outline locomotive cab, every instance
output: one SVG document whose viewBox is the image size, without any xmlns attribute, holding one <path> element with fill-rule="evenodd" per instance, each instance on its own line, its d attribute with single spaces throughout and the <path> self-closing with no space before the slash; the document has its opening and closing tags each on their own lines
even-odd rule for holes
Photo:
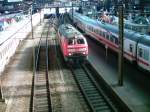
<svg viewBox="0 0 150 112">
<path fill-rule="evenodd" d="M 67 50 L 68 54 L 68 58 L 82 58 L 80 59 L 84 58 L 87 58 L 88 50 L 88 48 L 87 43 L 83 37 L 79 37 L 75 36 L 76 37 L 69 38 L 67 41 L 68 46 Z"/>
<path fill-rule="evenodd" d="M 61 25 L 59 28 L 59 40 L 62 40 L 60 41 L 61 49 L 61 50 L 63 54 L 64 58 L 66 61 L 79 60 L 86 60 L 88 55 L 88 45 L 86 40 L 84 36 L 77 30 L 71 25 L 69 24 L 63 24 L 65 25 Z"/>
</svg>

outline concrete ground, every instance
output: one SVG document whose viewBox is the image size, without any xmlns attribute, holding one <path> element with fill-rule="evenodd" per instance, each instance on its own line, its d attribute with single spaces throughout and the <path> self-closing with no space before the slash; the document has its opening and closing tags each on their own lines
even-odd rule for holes
<svg viewBox="0 0 150 112">
<path fill-rule="evenodd" d="M 56 44 L 57 46 L 56 42 L 53 37 L 54 37 L 54 35 L 53 33 L 49 33 L 51 34 L 49 42 L 49 55 L 50 59 L 49 63 L 50 65 L 50 69 L 49 73 L 50 81 L 51 92 L 52 98 L 53 112 L 89 112 L 89 110 L 86 103 L 85 102 L 83 97 L 78 88 L 71 72 L 66 66 L 63 62 L 62 64 L 56 53 L 57 51 L 55 50 Z"/>
<path fill-rule="evenodd" d="M 96 42 L 88 38 L 89 52 L 89 60 L 90 62 L 93 66 L 99 73 L 101 76 L 115 92 L 128 107 L 134 112 L 150 112 L 150 88 L 149 83 L 150 79 L 149 74 L 139 70 L 136 66 L 127 62 L 125 62 L 124 67 L 124 85 L 122 86 L 118 86 L 118 73 L 117 69 L 118 62 L 117 55 L 113 52 L 109 50 L 108 49 L 108 54 L 107 58 L 106 58 L 104 46 L 94 43 Z"/>
<path fill-rule="evenodd" d="M 12 56 L 10 61 L 5 68 L 4 72 L 1 74 L 1 78 L 2 84 L 1 83 L 2 88 L 3 98 L 5 99 L 5 103 L 0 103 L 1 108 L 1 112 L 28 112 L 29 110 L 30 99 L 31 89 L 32 73 L 33 75 L 32 68 L 32 63 L 33 45 L 37 44 L 38 40 L 38 38 L 35 38 L 33 43 L 32 37 L 31 39 L 31 34 L 29 34 L 29 35 L 26 39 L 22 41 L 17 49 L 15 54 Z M 38 25 L 35 29 L 34 32 L 34 37 L 39 37 L 40 31 L 42 28 L 43 27 Z"/>
<path fill-rule="evenodd" d="M 0 103 L 0 108 L 1 108 L 0 112 L 29 112 L 30 100 L 31 91 L 32 77 L 33 74 L 32 69 L 32 64 L 33 60 L 32 59 L 33 49 L 33 45 L 36 45 L 39 39 L 41 31 L 43 25 L 40 26 L 40 25 L 35 28 L 34 33 L 34 43 L 31 37 L 31 35 L 28 36 L 26 40 L 22 41 L 15 54 L 12 58 L 8 65 L 6 67 L 4 72 L 3 72 L 1 77 L 2 81 L 2 91 L 4 99 L 5 99 L 5 103 Z M 82 97 L 80 96 L 82 96 L 77 88 L 72 75 L 67 69 L 63 69 L 63 73 L 60 77 L 60 70 L 58 69 L 54 69 L 54 70 L 49 72 L 50 74 L 50 80 L 51 84 L 50 85 L 52 88 L 52 94 L 53 98 L 54 108 L 55 112 L 88 112 L 88 110 Z M 59 106 L 61 106 L 60 108 L 59 110 Z M 52 35 L 54 36 L 53 32 Z"/>
</svg>

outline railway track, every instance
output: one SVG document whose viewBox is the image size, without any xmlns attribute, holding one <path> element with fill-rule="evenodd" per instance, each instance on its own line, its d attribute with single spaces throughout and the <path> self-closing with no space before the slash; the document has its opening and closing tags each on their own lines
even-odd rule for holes
<svg viewBox="0 0 150 112">
<path fill-rule="evenodd" d="M 92 77 L 92 71 L 91 71 L 87 68 L 85 64 L 84 64 L 82 65 L 81 65 L 77 67 L 71 66 L 70 68 L 73 74 L 81 92 L 91 111 L 92 112 L 117 112 L 117 110 L 112 104 L 112 103 L 104 93 L 99 87 L 95 80 Z M 68 15 L 63 15 L 65 20 L 63 22 L 61 18 L 59 19 L 61 20 L 59 24 L 67 23 L 71 23 L 72 22 L 68 19 Z"/>
<path fill-rule="evenodd" d="M 74 68 L 73 66 L 71 67 L 70 68 L 73 74 L 78 85 L 83 96 L 89 107 L 91 112 L 120 112 L 120 111 L 124 112 L 129 111 L 127 106 L 122 103 L 119 98 L 112 94 L 112 91 L 110 94 L 111 89 L 107 88 L 107 86 L 104 81 L 99 78 L 98 82 L 97 83 L 96 77 L 99 77 L 96 71 L 90 67 L 88 63 L 84 64 Z M 70 23 L 71 25 L 71 20 L 69 19 L 67 14 L 65 14 L 63 18 L 66 20 L 62 21 L 62 17 L 58 19 L 61 21 L 60 24 L 66 23 Z M 99 83 L 100 80 L 102 84 Z M 114 96 L 116 97 L 114 98 L 113 98 Z M 103 86 L 104 85 L 106 86 Z"/>
<path fill-rule="evenodd" d="M 83 64 L 79 66 L 74 68 L 75 67 L 71 67 L 71 70 L 80 89 L 84 97 L 92 112 L 117 112 L 117 110 L 112 104 L 112 103 L 100 88 L 96 82 L 92 77 L 92 71 L 91 71 L 86 67 L 87 65 L 85 64 Z"/>
<path fill-rule="evenodd" d="M 52 112 L 51 101 L 51 97 L 49 84 L 48 69 L 48 40 L 50 24 L 48 23 L 47 22 L 48 26 L 45 26 L 41 35 L 41 36 L 36 52 L 35 63 L 35 67 L 33 77 L 32 88 L 31 97 L 30 108 L 30 112 Z"/>
</svg>

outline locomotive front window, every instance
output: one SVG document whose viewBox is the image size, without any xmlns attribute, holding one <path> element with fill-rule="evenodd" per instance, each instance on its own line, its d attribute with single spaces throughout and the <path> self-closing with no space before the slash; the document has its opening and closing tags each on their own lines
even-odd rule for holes
<svg viewBox="0 0 150 112">
<path fill-rule="evenodd" d="M 68 39 L 68 45 L 74 45 L 75 43 L 75 39 Z"/>
<path fill-rule="evenodd" d="M 77 44 L 84 44 L 84 39 L 77 39 Z"/>
<path fill-rule="evenodd" d="M 80 38 L 77 39 L 73 38 L 72 39 L 68 39 L 68 45 L 83 44 L 85 44 L 84 39 Z"/>
</svg>

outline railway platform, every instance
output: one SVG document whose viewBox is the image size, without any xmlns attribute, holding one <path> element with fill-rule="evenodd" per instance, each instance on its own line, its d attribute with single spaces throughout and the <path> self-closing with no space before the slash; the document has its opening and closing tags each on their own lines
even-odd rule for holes
<svg viewBox="0 0 150 112">
<path fill-rule="evenodd" d="M 46 19 L 42 24 L 37 26 L 34 30 L 34 40 L 32 39 L 32 35 L 30 34 L 26 39 L 22 41 L 16 52 L 5 69 L 1 76 L 2 80 L 2 85 L 3 95 L 5 99 L 5 102 L 3 103 L 0 102 L 0 112 L 29 112 L 30 106 L 31 92 L 32 82 L 33 70 L 32 72 L 33 66 L 33 52 L 34 46 L 36 47 L 40 41 L 40 37 L 46 24 L 46 22 L 45 24 Z M 49 59 L 52 59 L 49 73 L 51 85 L 52 93 L 52 97 L 54 112 L 84 112 L 89 112 L 87 105 L 84 100 L 71 74 L 70 70 L 69 70 L 57 62 L 55 55 L 51 55 L 53 56 Z M 54 39 L 49 39 L 50 46 L 50 50 L 54 53 L 55 50 L 54 43 L 55 34 L 51 28 L 51 30 L 50 37 Z"/>
<path fill-rule="evenodd" d="M 132 75 L 137 75 L 133 73 L 130 73 L 131 70 L 126 70 L 130 75 L 129 78 L 127 78 L 126 74 L 124 74 L 124 82 L 123 86 L 118 86 L 118 74 L 116 69 L 115 69 L 111 66 L 109 66 L 109 62 L 106 62 L 104 54 L 102 57 L 104 58 L 100 58 L 99 54 L 101 49 L 95 47 L 91 47 L 96 45 L 89 44 L 89 61 L 91 64 L 96 70 L 100 75 L 101 78 L 107 83 L 110 88 L 112 88 L 114 94 L 117 95 L 125 105 L 129 107 L 129 111 L 130 110 L 133 112 L 150 112 L 150 97 L 149 93 L 150 93 L 148 89 L 150 87 L 146 87 L 141 83 L 146 83 L 149 81 L 146 81 L 146 79 L 141 78 L 142 79 L 138 81 L 133 81 L 136 80 L 132 77 L 130 77 Z M 134 77 L 139 77 L 138 75 Z M 137 79 L 141 79 L 139 78 L 137 78 Z M 147 84 L 145 85 L 149 86 Z M 109 56 L 108 58 L 110 58 Z M 114 66 L 116 66 L 115 64 Z M 142 75 L 141 73 L 140 75 Z"/>
<path fill-rule="evenodd" d="M 2 80 L 1 81 L 2 91 L 3 97 L 5 100 L 4 102 L 0 102 L 0 112 L 27 112 L 29 111 L 30 99 L 31 92 L 32 78 L 33 73 L 32 70 L 32 66 L 33 58 L 32 60 L 33 50 L 33 46 L 35 46 L 38 42 L 39 40 L 38 35 L 40 35 L 40 30 L 42 29 L 43 25 L 38 25 L 34 30 L 34 36 L 37 38 L 34 38 L 34 43 L 30 33 L 27 38 L 22 41 L 18 47 L 15 53 L 11 58 L 9 63 L 5 66 L 5 70 L 1 73 L 1 79 L 4 79 Z"/>
<path fill-rule="evenodd" d="M 6 106 L 5 102 L 0 102 L 0 112 L 4 112 L 6 108 Z"/>
</svg>

